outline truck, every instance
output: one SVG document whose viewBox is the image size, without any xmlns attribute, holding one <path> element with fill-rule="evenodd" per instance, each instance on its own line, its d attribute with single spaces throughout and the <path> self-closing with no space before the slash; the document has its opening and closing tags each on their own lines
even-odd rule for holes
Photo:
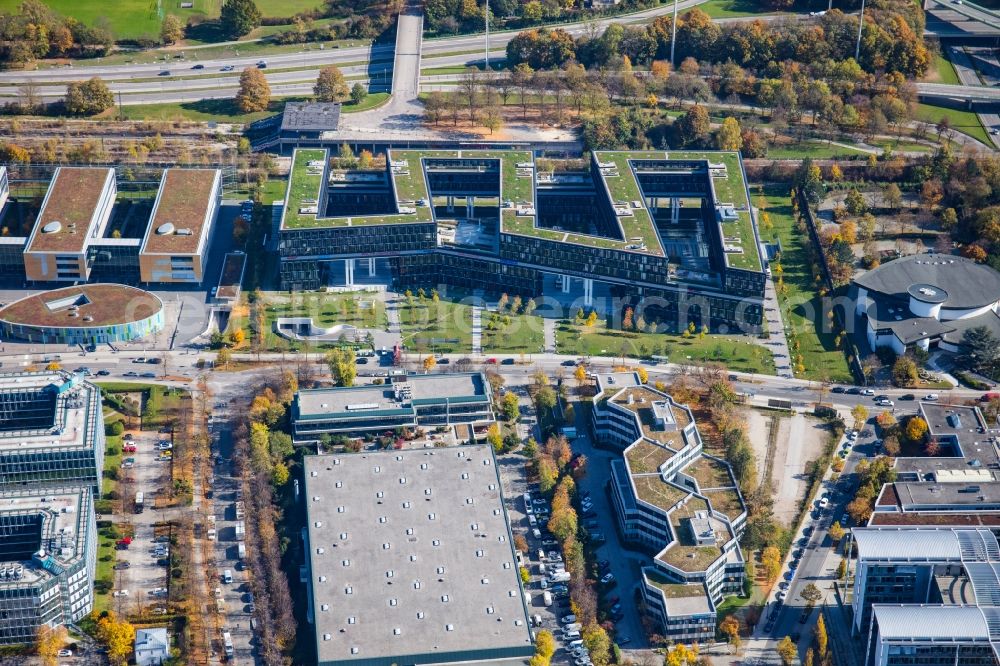
<svg viewBox="0 0 1000 666">
<path fill-rule="evenodd" d="M 238 559 L 243 562 L 246 558 L 246 547 L 244 542 L 238 542 Z"/>
<path fill-rule="evenodd" d="M 234 650 L 232 638 L 230 632 L 223 632 L 223 639 L 225 654 L 227 658 L 234 656 Z"/>
<path fill-rule="evenodd" d="M 553 601 L 552 594 L 548 590 L 544 591 L 542 596 L 543 598 L 543 602 L 545 606 L 551 606 Z"/>
<path fill-rule="evenodd" d="M 137 492 L 135 496 L 135 503 L 134 501 L 135 508 L 134 510 L 136 514 L 142 513 L 144 508 L 144 496 L 142 492 Z"/>
<path fill-rule="evenodd" d="M 237 521 L 235 528 L 235 533 L 238 540 L 243 540 L 245 533 L 245 525 L 244 521 Z"/>
</svg>

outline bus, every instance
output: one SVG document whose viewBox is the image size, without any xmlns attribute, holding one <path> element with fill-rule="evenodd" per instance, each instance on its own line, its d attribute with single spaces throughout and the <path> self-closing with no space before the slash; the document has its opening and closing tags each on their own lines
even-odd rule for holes
<svg viewBox="0 0 1000 666">
<path fill-rule="evenodd" d="M 136 514 L 142 513 L 144 508 L 144 496 L 142 492 L 137 492 L 135 496 L 135 510 L 134 508 Z"/>
</svg>

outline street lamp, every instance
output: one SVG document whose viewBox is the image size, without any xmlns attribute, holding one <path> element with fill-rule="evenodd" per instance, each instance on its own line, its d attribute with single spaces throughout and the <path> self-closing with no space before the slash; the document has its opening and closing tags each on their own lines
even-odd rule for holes
<svg viewBox="0 0 1000 666">
<path fill-rule="evenodd" d="M 489 60 L 489 0 L 485 0 L 485 5 L 485 69 L 488 73 L 490 69 Z"/>
</svg>

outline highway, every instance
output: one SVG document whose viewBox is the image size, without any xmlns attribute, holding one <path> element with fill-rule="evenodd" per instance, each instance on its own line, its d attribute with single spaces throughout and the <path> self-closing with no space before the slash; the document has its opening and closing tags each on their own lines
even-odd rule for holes
<svg viewBox="0 0 1000 666">
<path fill-rule="evenodd" d="M 299 52 L 269 55 L 252 55 L 200 59 L 196 48 L 187 52 L 189 57 L 171 62 L 113 65 L 97 64 L 26 71 L 0 71 L 0 99 L 19 97 L 21 85 L 31 82 L 42 99 L 51 100 L 64 97 L 67 82 L 86 80 L 95 76 L 102 78 L 116 96 L 120 93 L 123 105 L 179 102 L 207 99 L 230 98 L 235 95 L 241 70 L 266 60 L 264 72 L 275 96 L 310 94 L 319 68 L 331 64 L 339 65 L 350 79 L 364 81 L 370 76 L 378 83 L 380 77 L 392 75 L 395 45 L 380 44 L 361 47 L 327 48 L 323 45 L 309 45 Z M 482 61 L 486 39 L 480 34 L 421 40 L 423 21 L 407 20 L 405 11 L 398 27 L 400 42 L 418 50 L 425 66 L 436 67 L 460 66 Z M 661 15 L 673 13 L 673 4 L 666 4 L 639 12 L 605 19 L 554 26 L 576 35 L 602 30 L 612 23 L 641 24 Z M 503 31 L 490 35 L 490 58 L 502 59 L 508 42 L 517 35 L 519 31 Z M 781 15 L 716 20 L 719 22 L 780 19 Z M 680 0 L 678 10 L 682 12 L 706 0 Z"/>
</svg>

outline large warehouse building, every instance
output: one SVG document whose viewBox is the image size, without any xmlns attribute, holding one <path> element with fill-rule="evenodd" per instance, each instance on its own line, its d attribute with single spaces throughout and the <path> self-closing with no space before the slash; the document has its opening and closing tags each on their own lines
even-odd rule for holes
<svg viewBox="0 0 1000 666">
<path fill-rule="evenodd" d="M 319 666 L 385 666 L 389 664 L 523 664 L 534 652 L 527 610 L 502 497 L 496 462 L 490 446 L 471 446 L 304 457 L 304 470 L 308 525 L 306 537 L 309 613 L 315 627 Z"/>
<path fill-rule="evenodd" d="M 352 285 L 389 278 L 400 287 L 445 285 L 467 290 L 525 295 L 560 295 L 590 308 L 601 294 L 644 303 L 643 318 L 676 327 L 705 324 L 718 331 L 755 330 L 760 327 L 765 279 L 760 245 L 739 153 L 594 152 L 585 160 L 536 160 L 530 151 L 477 150 L 388 151 L 384 170 L 331 169 L 328 149 L 295 150 L 280 232 L 281 278 L 284 289 L 315 289 L 328 284 Z"/>
</svg>

